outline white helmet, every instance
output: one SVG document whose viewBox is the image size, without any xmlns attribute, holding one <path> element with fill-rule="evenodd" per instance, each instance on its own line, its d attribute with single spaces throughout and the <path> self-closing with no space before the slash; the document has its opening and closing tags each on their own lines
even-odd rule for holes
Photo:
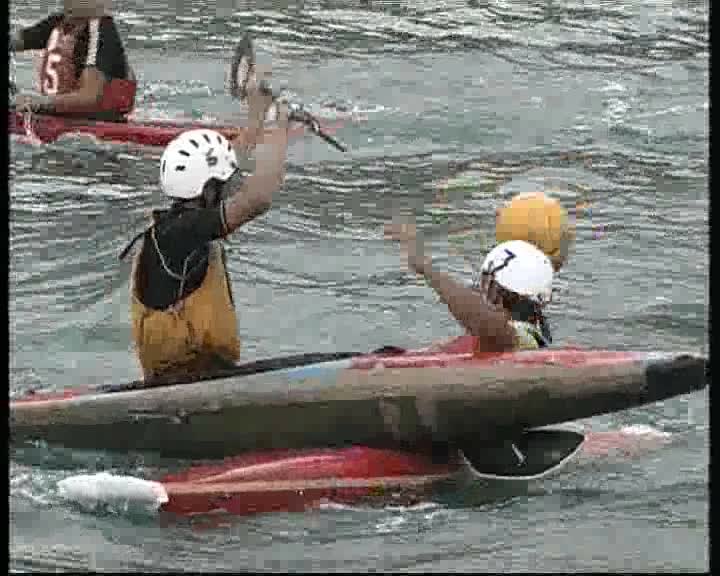
<svg viewBox="0 0 720 576">
<path fill-rule="evenodd" d="M 541 251 L 533 245 L 524 241 L 514 240 L 499 244 L 488 253 L 482 265 L 481 272 L 493 275 L 495 280 L 500 286 L 509 291 L 525 297 L 539 304 L 545 304 L 550 301 L 552 293 L 553 269 L 550 259 Z"/>
<path fill-rule="evenodd" d="M 167 145 L 161 157 L 160 180 L 163 191 L 169 197 L 181 199 L 192 199 L 200 196 L 206 183 L 213 178 L 226 182 L 238 167 L 236 152 L 230 142 L 222 135 L 215 131 L 207 129 L 196 129 L 182 133 Z"/>
</svg>

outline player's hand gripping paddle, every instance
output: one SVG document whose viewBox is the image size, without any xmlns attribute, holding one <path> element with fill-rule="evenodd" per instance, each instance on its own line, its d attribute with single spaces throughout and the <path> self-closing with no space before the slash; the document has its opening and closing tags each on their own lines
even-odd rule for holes
<svg viewBox="0 0 720 576">
<path fill-rule="evenodd" d="M 253 44 L 249 34 L 246 34 L 236 47 L 231 64 L 229 74 L 229 89 L 232 96 L 243 102 L 247 101 L 247 89 L 249 80 L 255 73 L 255 54 Z M 267 81 L 263 80 L 260 84 L 260 89 L 272 94 L 275 101 L 286 101 L 289 109 L 289 119 L 304 124 L 314 133 L 339 150 L 345 152 L 347 147 L 324 131 L 317 118 L 312 115 L 298 102 L 289 102 L 282 93 L 273 91 Z"/>
</svg>

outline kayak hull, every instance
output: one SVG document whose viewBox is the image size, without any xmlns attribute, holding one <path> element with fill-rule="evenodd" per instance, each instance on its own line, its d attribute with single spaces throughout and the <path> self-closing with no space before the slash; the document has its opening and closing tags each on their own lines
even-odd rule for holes
<svg viewBox="0 0 720 576">
<path fill-rule="evenodd" d="M 168 386 L 104 393 L 89 389 L 72 390 L 53 395 L 33 394 L 10 402 L 11 435 L 14 440 L 39 439 L 76 448 L 153 451 L 172 456 L 195 458 L 225 457 L 251 451 L 358 445 L 378 447 L 412 445 L 428 441 L 461 443 L 508 436 L 520 430 L 564 422 L 634 407 L 705 388 L 707 361 L 699 356 L 632 352 L 608 352 L 573 350 L 555 350 L 475 356 L 470 353 L 413 353 L 361 356 L 254 374 Z"/>
</svg>

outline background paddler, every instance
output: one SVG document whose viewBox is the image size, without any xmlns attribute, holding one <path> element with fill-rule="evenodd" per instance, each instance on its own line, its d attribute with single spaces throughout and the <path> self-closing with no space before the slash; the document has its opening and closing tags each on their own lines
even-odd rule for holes
<svg viewBox="0 0 720 576">
<path fill-rule="evenodd" d="M 42 51 L 36 67 L 36 81 L 40 95 L 16 94 L 15 99 L 16 109 L 39 113 L 91 119 L 121 121 L 134 109 L 137 84 L 117 28 L 111 15 L 111 0 L 64 0 L 62 12 L 56 12 L 31 27 L 19 30 L 11 40 L 11 48 L 17 51 L 35 50 Z"/>
</svg>

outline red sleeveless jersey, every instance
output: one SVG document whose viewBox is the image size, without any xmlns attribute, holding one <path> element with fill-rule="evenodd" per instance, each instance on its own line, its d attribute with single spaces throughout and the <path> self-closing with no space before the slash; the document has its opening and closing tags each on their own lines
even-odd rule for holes
<svg viewBox="0 0 720 576">
<path fill-rule="evenodd" d="M 100 39 L 100 19 L 94 19 L 79 25 L 74 25 L 62 20 L 52 29 L 40 61 L 39 74 L 39 90 L 46 95 L 68 94 L 78 90 L 80 73 L 82 68 L 95 65 Z M 72 114 L 80 114 L 109 111 L 127 114 L 133 110 L 137 83 L 130 79 L 112 78 L 104 87 L 102 98 L 95 104 L 86 110 L 75 110 Z M 84 62 L 77 60 L 77 44 L 82 34 L 87 34 L 87 48 Z"/>
</svg>

